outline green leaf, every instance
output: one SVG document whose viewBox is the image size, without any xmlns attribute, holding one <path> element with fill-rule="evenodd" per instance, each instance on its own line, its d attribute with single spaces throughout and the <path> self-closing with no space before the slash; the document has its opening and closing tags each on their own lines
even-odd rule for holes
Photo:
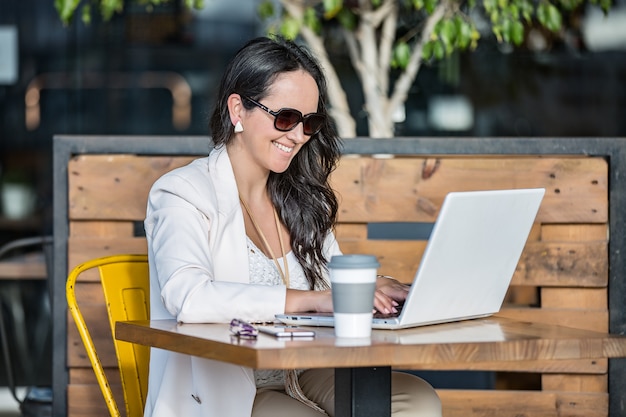
<svg viewBox="0 0 626 417">
<path fill-rule="evenodd" d="M 89 4 L 82 6 L 81 13 L 81 18 L 82 22 L 86 25 L 90 25 L 92 19 L 91 6 Z"/>
<path fill-rule="evenodd" d="M 608 11 L 612 4 L 612 0 L 599 0 L 599 4 L 601 8 L 605 13 L 605 14 L 609 12 Z"/>
<path fill-rule="evenodd" d="M 423 60 L 427 61 L 431 59 L 433 54 L 433 49 L 434 43 L 433 41 L 429 41 L 424 44 L 422 51 L 422 56 Z"/>
<path fill-rule="evenodd" d="M 500 13 L 498 10 L 494 9 L 490 14 L 490 19 L 493 25 L 497 24 L 500 19 Z"/>
<path fill-rule="evenodd" d="M 81 0 L 55 0 L 55 7 L 63 23 L 66 25 L 70 23 L 77 7 Z"/>
<path fill-rule="evenodd" d="M 292 40 L 296 38 L 299 33 L 300 29 L 300 23 L 294 18 L 290 16 L 286 16 L 283 20 L 280 27 L 280 33 L 287 39 Z"/>
<path fill-rule="evenodd" d="M 268 0 L 267 1 L 263 1 L 258 5 L 257 10 L 258 15 L 263 19 L 267 19 L 273 16 L 274 14 L 274 6 L 272 1 Z"/>
<path fill-rule="evenodd" d="M 562 16 L 560 12 L 554 5 L 550 4 L 548 7 L 548 23 L 547 27 L 554 32 L 560 31 L 562 24 Z"/>
<path fill-rule="evenodd" d="M 561 13 L 554 5 L 547 3 L 541 3 L 537 9 L 537 17 L 540 23 L 551 31 L 556 32 L 561 29 L 562 20 Z"/>
<path fill-rule="evenodd" d="M 412 0 L 412 5 L 415 10 L 421 10 L 425 5 L 424 0 Z"/>
<path fill-rule="evenodd" d="M 496 37 L 496 38 L 498 42 L 502 42 L 503 39 L 502 34 L 502 26 L 500 25 L 493 25 L 492 27 L 492 31 Z"/>
<path fill-rule="evenodd" d="M 511 39 L 514 44 L 518 46 L 521 45 L 524 39 L 524 28 L 523 24 L 519 21 L 514 21 L 512 26 L 511 29 Z"/>
<path fill-rule="evenodd" d="M 104 21 L 109 21 L 115 13 L 120 13 L 123 9 L 123 0 L 101 0 L 100 5 L 100 11 Z"/>
<path fill-rule="evenodd" d="M 315 33 L 320 33 L 322 28 L 322 24 L 316 13 L 315 9 L 309 6 L 305 11 L 304 15 L 303 20 L 304 25 L 312 29 Z"/>
<path fill-rule="evenodd" d="M 438 0 L 425 0 L 425 3 L 424 3 L 426 11 L 429 13 L 427 14 L 432 14 L 434 11 L 436 7 L 437 3 Z"/>
<path fill-rule="evenodd" d="M 406 68 L 409 62 L 411 53 L 409 45 L 405 42 L 399 42 L 394 46 L 392 58 L 393 63 L 395 68 L 402 68 L 402 69 Z"/>
<path fill-rule="evenodd" d="M 333 18 L 342 10 L 343 6 L 343 0 L 323 0 L 324 14 L 324 18 L 329 20 Z"/>
<path fill-rule="evenodd" d="M 356 15 L 351 11 L 345 8 L 337 14 L 337 19 L 343 27 L 349 30 L 353 30 L 358 26 L 358 21 Z"/>
<path fill-rule="evenodd" d="M 562 23 L 562 17 L 560 12 L 554 5 L 547 3 L 541 3 L 537 10 L 537 17 L 540 23 L 545 27 L 554 32 L 560 30 Z"/>
<path fill-rule="evenodd" d="M 202 9 L 204 6 L 204 0 L 185 0 L 185 4 L 188 9 L 193 9 L 191 8 L 198 10 Z"/>
<path fill-rule="evenodd" d="M 541 3 L 537 8 L 537 18 L 541 24 L 543 26 L 547 26 L 547 7 L 546 3 Z"/>
<path fill-rule="evenodd" d="M 458 27 L 458 31 L 457 44 L 461 50 L 466 49 L 469 45 L 472 39 L 472 29 L 471 25 L 467 22 L 462 19 Z"/>
<path fill-rule="evenodd" d="M 450 44 L 445 44 L 445 49 L 447 57 L 448 56 L 452 54 L 455 48 L 453 44 L 449 43 Z"/>
<path fill-rule="evenodd" d="M 447 45 L 449 45 L 453 43 L 456 37 L 456 26 L 453 21 L 448 19 L 442 22 L 440 33 L 440 37 L 443 42 Z"/>
<path fill-rule="evenodd" d="M 483 3 L 483 5 L 486 11 L 489 12 L 495 9 L 496 7 L 496 1 L 494 0 L 484 0 Z"/>
<path fill-rule="evenodd" d="M 440 60 L 444 57 L 445 53 L 445 50 L 442 42 L 436 42 L 433 47 L 433 53 L 435 57 L 439 60 Z"/>
<path fill-rule="evenodd" d="M 504 42 L 509 43 L 511 42 L 511 38 L 510 34 L 511 34 L 512 23 L 510 19 L 509 18 L 505 18 L 502 22 L 501 30 L 502 38 Z"/>
</svg>

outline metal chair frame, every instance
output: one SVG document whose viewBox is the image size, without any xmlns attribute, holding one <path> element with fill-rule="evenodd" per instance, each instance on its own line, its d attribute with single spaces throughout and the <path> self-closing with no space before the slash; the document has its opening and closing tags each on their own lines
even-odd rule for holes
<svg viewBox="0 0 626 417">
<path fill-rule="evenodd" d="M 123 390 L 127 417 L 139 417 L 143 415 L 147 391 L 149 355 L 150 351 L 148 347 L 116 340 L 114 337 L 115 321 L 144 320 L 149 318 L 149 279 L 147 255 L 137 255 L 125 254 L 104 257 L 91 260 L 76 266 L 69 274 L 66 285 L 66 296 L 69 310 L 75 322 L 111 416 L 116 417 L 121 415 L 86 322 L 80 310 L 75 292 L 76 282 L 81 273 L 94 268 L 99 270 L 112 337 L 114 343 Z"/>
</svg>

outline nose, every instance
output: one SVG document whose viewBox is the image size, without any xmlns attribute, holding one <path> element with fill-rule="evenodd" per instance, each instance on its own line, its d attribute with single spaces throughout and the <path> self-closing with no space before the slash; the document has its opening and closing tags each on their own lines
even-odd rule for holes
<svg viewBox="0 0 626 417">
<path fill-rule="evenodd" d="M 294 142 L 296 144 L 301 144 L 305 143 L 308 139 L 309 137 L 304 134 L 303 129 L 303 123 L 299 122 L 293 129 L 288 132 L 287 133 L 287 138 Z"/>
</svg>

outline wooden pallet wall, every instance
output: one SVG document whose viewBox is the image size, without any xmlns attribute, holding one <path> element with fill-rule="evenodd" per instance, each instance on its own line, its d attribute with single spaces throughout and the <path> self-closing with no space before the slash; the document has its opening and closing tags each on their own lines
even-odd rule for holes
<svg viewBox="0 0 626 417">
<path fill-rule="evenodd" d="M 445 196 L 449 191 L 513 188 L 546 187 L 546 195 L 515 274 L 501 315 L 608 332 L 607 285 L 608 281 L 608 168 L 604 158 L 554 156 L 465 156 L 372 158 L 368 156 L 345 156 L 331 179 L 340 199 L 339 225 L 336 232 L 344 253 L 376 253 L 381 263 L 380 272 L 408 281 L 412 279 L 426 240 L 373 239 L 369 237 L 368 223 L 433 223 Z M 95 257 L 121 253 L 146 253 L 146 243 L 142 233 L 148 189 L 160 175 L 194 158 L 182 157 L 93 154 L 75 156 L 68 163 L 68 213 L 69 219 L 68 268 Z M 506 376 L 499 383 L 500 388 L 510 388 L 519 375 L 538 374 L 539 385 L 531 390 L 507 389 L 485 390 L 440 390 L 445 417 L 570 416 L 603 417 L 608 416 L 607 361 L 538 361 L 503 364 L 483 363 L 452 363 L 437 369 L 496 371 Z M 108 414 L 74 324 L 68 316 L 67 363 L 69 371 L 68 416 L 77 417 Z M 97 348 L 121 403 L 123 403 L 112 343 L 98 279 L 96 275 L 86 275 L 77 287 L 77 297 L 83 301 L 83 314 L 97 328 L 94 337 Z"/>
</svg>

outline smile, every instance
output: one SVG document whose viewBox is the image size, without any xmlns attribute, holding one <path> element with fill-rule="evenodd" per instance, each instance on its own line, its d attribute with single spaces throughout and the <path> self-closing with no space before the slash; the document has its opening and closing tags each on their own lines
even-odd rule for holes
<svg viewBox="0 0 626 417">
<path fill-rule="evenodd" d="M 284 152 L 290 153 L 293 151 L 293 147 L 288 147 L 277 142 L 272 142 L 274 146 Z"/>
</svg>

